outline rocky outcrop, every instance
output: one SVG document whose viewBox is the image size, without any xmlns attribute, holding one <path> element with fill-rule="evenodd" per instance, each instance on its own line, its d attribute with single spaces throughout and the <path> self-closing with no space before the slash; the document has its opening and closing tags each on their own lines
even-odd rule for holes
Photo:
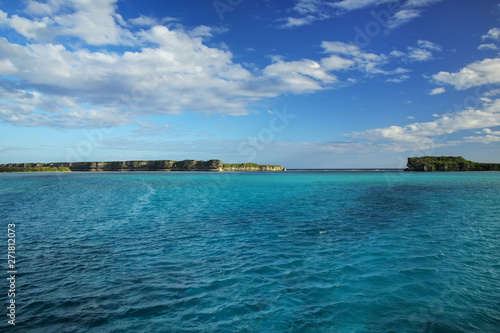
<svg viewBox="0 0 500 333">
<path fill-rule="evenodd" d="M 223 167 L 223 171 L 287 171 L 285 170 L 287 169 L 280 165 L 261 165 L 253 163 L 244 163 L 240 164 L 224 164 Z"/>
<path fill-rule="evenodd" d="M 123 161 L 101 162 L 66 162 L 52 163 L 32 163 L 6 164 L 0 165 L 0 172 L 19 171 L 38 171 L 42 172 L 52 170 L 84 172 L 117 171 L 283 171 L 287 170 L 283 166 L 273 165 L 260 165 L 252 163 L 240 164 L 223 164 L 220 160 L 215 159 L 206 161 L 188 160 L 178 161 L 166 160 L 144 161 Z"/>
<path fill-rule="evenodd" d="M 219 160 L 200 161 L 192 160 L 177 161 L 165 160 L 158 160 L 156 161 L 124 161 L 102 162 L 90 162 L 48 163 L 32 163 L 8 164 L 0 165 L 0 167 L 7 168 L 23 168 L 46 167 L 54 168 L 61 167 L 67 167 L 71 171 L 91 172 L 98 171 L 222 171 L 223 163 Z"/>
<path fill-rule="evenodd" d="M 281 166 L 264 166 L 262 167 L 227 167 L 229 168 L 224 167 L 223 170 L 224 171 L 272 171 L 286 171 L 286 168 L 285 168 Z"/>
<path fill-rule="evenodd" d="M 408 158 L 407 167 L 406 171 L 500 171 L 500 163 L 483 163 L 473 162 L 465 159 L 461 156 L 456 157 L 454 156 L 425 156 L 421 157 L 412 157 Z"/>
</svg>

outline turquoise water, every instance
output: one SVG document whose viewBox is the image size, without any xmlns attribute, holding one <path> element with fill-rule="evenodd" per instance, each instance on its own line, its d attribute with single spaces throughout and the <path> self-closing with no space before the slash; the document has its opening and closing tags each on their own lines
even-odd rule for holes
<svg viewBox="0 0 500 333">
<path fill-rule="evenodd" d="M 5 309 L 0 330 L 26 332 L 500 332 L 500 173 L 308 172 L 259 173 L 74 173 L 0 174 L 0 215 L 5 242 L 8 223 L 16 223 L 17 259 L 16 327 L 8 327 Z M 3 304 L 7 305 L 7 272 L 2 269 L 3 281 Z"/>
</svg>

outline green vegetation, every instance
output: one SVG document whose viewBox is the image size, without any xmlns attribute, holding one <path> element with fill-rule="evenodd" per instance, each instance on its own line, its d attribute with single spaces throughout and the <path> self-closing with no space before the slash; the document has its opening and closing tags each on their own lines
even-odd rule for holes
<svg viewBox="0 0 500 333">
<path fill-rule="evenodd" d="M 18 163 L 0 164 L 0 172 L 50 172 L 75 171 L 83 172 L 106 171 L 285 171 L 286 169 L 279 165 L 261 165 L 254 163 L 245 163 L 223 164 L 218 158 L 206 161 L 189 160 L 177 161 L 167 160 L 137 161 L 91 162 L 68 162 L 46 163 Z"/>
<path fill-rule="evenodd" d="M 0 167 L 0 172 L 70 172 L 70 169 L 67 167 L 25 167 L 27 168 L 19 167 Z"/>
<path fill-rule="evenodd" d="M 279 165 L 262 165 L 254 163 L 223 163 L 223 170 L 232 170 L 236 169 L 241 170 L 249 169 L 254 170 L 260 170 L 262 171 L 276 169 L 283 169 L 283 167 Z"/>
<path fill-rule="evenodd" d="M 414 157 L 408 158 L 407 171 L 500 171 L 500 163 L 480 163 L 467 160 L 460 156 L 457 157 L 453 156 L 424 156 L 422 157 Z"/>
<path fill-rule="evenodd" d="M 265 167 L 281 167 L 278 165 L 261 165 L 254 163 L 223 163 L 223 166 L 229 168 L 233 167 L 236 168 L 241 168 L 248 167 L 252 168 Z"/>
</svg>

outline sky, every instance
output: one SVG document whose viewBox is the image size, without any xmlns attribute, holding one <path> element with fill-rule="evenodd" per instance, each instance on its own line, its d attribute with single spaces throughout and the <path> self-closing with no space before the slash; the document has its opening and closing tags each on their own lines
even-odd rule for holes
<svg viewBox="0 0 500 333">
<path fill-rule="evenodd" d="M 498 1 L 448 0 L 158 0 L 28 0 L 14 1 L 0 0 L 0 163 L 186 159 L 204 160 L 219 159 L 227 163 L 281 164 L 288 168 L 404 168 L 408 157 L 430 155 L 459 155 L 478 162 L 500 162 L 500 5 Z"/>
</svg>

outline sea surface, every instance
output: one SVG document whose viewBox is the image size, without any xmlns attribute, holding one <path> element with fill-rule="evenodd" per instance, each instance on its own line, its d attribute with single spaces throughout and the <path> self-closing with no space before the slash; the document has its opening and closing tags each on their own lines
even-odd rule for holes
<svg viewBox="0 0 500 333">
<path fill-rule="evenodd" d="M 54 173 L 0 174 L 0 223 L 3 242 L 0 293 L 2 297 L 0 332 L 366 332 L 500 332 L 500 172 L 442 173 L 289 171 L 277 173 L 218 173 L 204 172 Z M 10 222 L 16 225 L 16 327 L 7 324 L 7 226 Z"/>
</svg>

